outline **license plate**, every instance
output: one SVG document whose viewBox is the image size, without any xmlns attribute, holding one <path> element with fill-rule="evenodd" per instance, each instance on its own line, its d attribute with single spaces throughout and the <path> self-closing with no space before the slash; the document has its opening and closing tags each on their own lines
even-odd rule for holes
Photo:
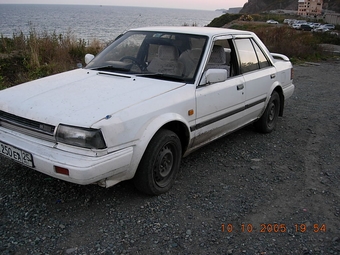
<svg viewBox="0 0 340 255">
<path fill-rule="evenodd" d="M 17 148 L 13 146 L 7 144 L 0 141 L 0 154 L 1 154 L 18 162 L 29 167 L 34 167 L 33 158 L 32 154 L 23 150 Z"/>
</svg>

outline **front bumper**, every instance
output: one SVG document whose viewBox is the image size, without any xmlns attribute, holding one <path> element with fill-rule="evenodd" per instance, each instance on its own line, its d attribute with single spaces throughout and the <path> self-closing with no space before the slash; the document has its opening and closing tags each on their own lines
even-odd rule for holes
<svg viewBox="0 0 340 255">
<path fill-rule="evenodd" d="M 45 141 L 14 132 L 8 130 L 0 127 L 0 141 L 7 144 L 30 153 L 33 157 L 34 166 L 31 168 L 53 177 L 70 182 L 84 185 L 99 182 L 109 178 L 114 184 L 133 177 L 133 173 L 131 173 L 130 165 L 133 153 L 133 147 L 126 148 L 101 156 L 94 156 L 82 155 L 78 153 L 57 149 L 55 143 Z M 69 170 L 69 175 L 61 174 L 56 172 L 56 167 L 61 167 Z"/>
</svg>

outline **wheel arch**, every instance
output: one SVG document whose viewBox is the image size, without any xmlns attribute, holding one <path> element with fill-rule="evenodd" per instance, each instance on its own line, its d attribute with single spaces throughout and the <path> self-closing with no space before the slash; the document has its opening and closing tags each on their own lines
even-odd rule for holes
<svg viewBox="0 0 340 255">
<path fill-rule="evenodd" d="M 162 129 L 167 129 L 175 133 L 179 138 L 181 142 L 182 148 L 182 157 L 188 147 L 190 139 L 189 123 L 181 116 L 177 114 L 171 113 L 167 113 L 149 121 L 145 126 L 141 128 L 140 133 L 140 138 L 138 144 L 135 145 L 131 167 L 135 173 L 136 172 L 140 162 L 150 142 L 157 132 Z"/>
<path fill-rule="evenodd" d="M 284 106 L 284 94 L 283 89 L 281 85 L 278 81 L 277 81 L 273 83 L 270 90 L 271 91 L 268 95 L 266 103 L 266 107 L 264 109 L 267 107 L 267 103 L 268 103 L 274 91 L 278 93 L 280 100 L 280 105 L 279 116 L 281 117 L 283 116 Z M 262 113 L 263 115 L 263 112 Z"/>
<path fill-rule="evenodd" d="M 276 86 L 274 90 L 272 91 L 276 91 L 279 95 L 280 99 L 280 107 L 279 116 L 281 117 L 283 116 L 284 104 L 284 97 L 283 90 L 281 86 Z"/>
<path fill-rule="evenodd" d="M 160 129 L 167 129 L 173 131 L 179 138 L 181 142 L 182 148 L 182 156 L 183 156 L 188 147 L 190 138 L 190 133 L 188 128 L 183 122 L 176 120 L 177 121 L 172 121 L 167 123 L 163 125 Z"/>
</svg>

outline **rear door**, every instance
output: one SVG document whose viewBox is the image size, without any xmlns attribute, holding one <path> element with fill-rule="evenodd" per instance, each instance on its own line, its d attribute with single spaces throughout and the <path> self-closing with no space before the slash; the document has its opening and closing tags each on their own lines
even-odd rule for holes
<svg viewBox="0 0 340 255">
<path fill-rule="evenodd" d="M 236 38 L 234 41 L 237 49 L 240 67 L 240 72 L 243 76 L 245 83 L 245 115 L 247 119 L 255 119 L 261 114 L 263 109 L 264 109 L 267 97 L 272 85 L 276 80 L 276 70 L 267 57 L 263 50 L 262 50 L 253 38 L 250 37 L 246 38 Z"/>
</svg>

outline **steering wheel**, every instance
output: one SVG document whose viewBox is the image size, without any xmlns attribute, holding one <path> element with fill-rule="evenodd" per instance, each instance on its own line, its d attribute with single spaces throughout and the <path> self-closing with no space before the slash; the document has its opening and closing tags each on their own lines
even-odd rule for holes
<svg viewBox="0 0 340 255">
<path fill-rule="evenodd" d="M 137 67 L 141 70 L 139 71 L 145 71 L 147 67 L 146 63 L 142 62 L 136 58 L 131 56 L 124 56 L 124 57 L 120 59 L 120 61 L 129 60 L 133 63 L 131 64 L 134 65 L 139 66 Z"/>
</svg>

